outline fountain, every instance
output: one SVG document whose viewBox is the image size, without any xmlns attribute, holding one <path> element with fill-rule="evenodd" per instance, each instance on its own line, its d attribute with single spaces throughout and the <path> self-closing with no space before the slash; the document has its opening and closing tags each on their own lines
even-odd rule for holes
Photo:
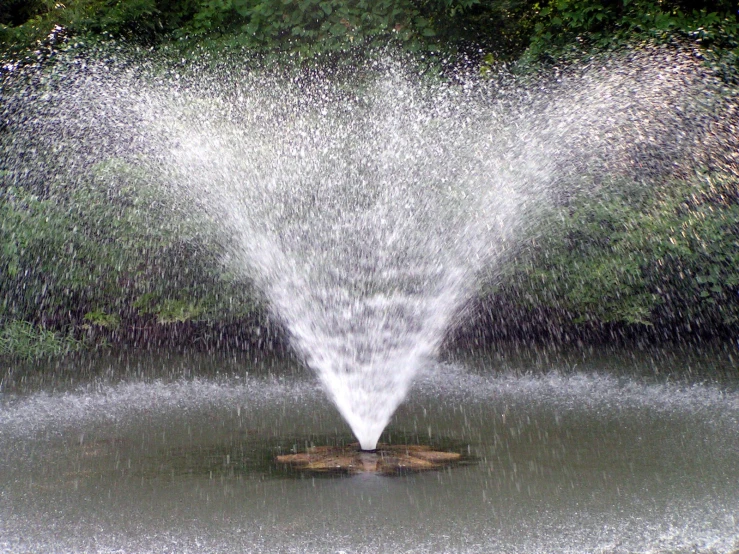
<svg viewBox="0 0 739 554">
<path fill-rule="evenodd" d="M 314 370 L 364 450 L 374 450 L 382 432 L 422 364 L 434 356 L 452 315 L 469 295 L 477 268 L 498 256 L 528 198 L 539 195 L 541 167 L 518 167 L 530 189 L 526 195 L 497 160 L 485 153 L 505 138 L 492 133 L 496 112 L 454 97 L 455 91 L 441 86 L 420 90 L 396 67 L 366 85 L 362 99 L 350 93 L 347 98 L 325 78 L 297 85 L 273 83 L 270 94 L 291 100 L 270 106 L 263 83 L 238 86 L 240 103 L 228 109 L 238 112 L 226 118 L 211 113 L 197 125 L 176 111 L 166 123 L 157 118 L 170 140 L 168 181 L 218 215 L 228 245 L 231 265 L 254 280 L 289 333 L 294 347 L 306 364 Z"/>
<path fill-rule="evenodd" d="M 432 75 L 392 56 L 364 62 L 351 69 L 316 69 L 286 75 L 267 68 L 218 70 L 198 61 L 183 69 L 102 57 L 60 69 L 50 82 L 28 84 L 6 113 L 10 170 L 37 184 L 54 177 L 68 183 L 103 160 L 120 159 L 141 169 L 177 211 L 199 218 L 214 234 L 225 270 L 255 285 L 276 320 L 284 327 L 298 360 L 319 378 L 292 371 L 291 360 L 220 356 L 94 357 L 4 374 L 0 394 L 0 551 L 197 551 L 374 552 L 379 542 L 389 551 L 530 552 L 734 551 L 739 542 L 736 530 L 739 399 L 734 376 L 716 382 L 705 367 L 735 367 L 734 354 L 725 350 L 694 357 L 683 352 L 611 353 L 480 354 L 468 360 L 439 360 L 445 334 L 463 319 L 482 279 L 493 279 L 518 244 L 547 231 L 536 226 L 542 209 L 587 191 L 606 175 L 657 172 L 701 159 L 702 114 L 720 99 L 701 92 L 709 85 L 689 55 L 646 52 L 608 63 L 580 66 L 542 77 Z M 359 453 L 340 418 L 324 408 L 328 396 L 360 445 Z M 672 376 L 681 367 L 691 367 L 693 382 Z M 335 471 L 351 479 L 321 479 Z"/>
<path fill-rule="evenodd" d="M 143 77 L 126 66 L 112 76 L 110 65 L 99 61 L 67 76 L 70 86 L 55 87 L 24 114 L 41 108 L 31 127 L 13 130 L 18 135 L 31 132 L 52 137 L 60 129 L 80 142 L 48 145 L 60 154 L 52 171 L 70 174 L 109 156 L 130 159 L 167 190 L 173 202 L 189 202 L 189 209 L 208 214 L 226 253 L 224 265 L 255 283 L 305 364 L 312 368 L 365 451 L 372 449 L 421 368 L 436 355 L 445 333 L 474 293 L 482 269 L 493 275 L 502 258 L 536 229 L 537 212 L 558 196 L 578 194 L 578 178 L 633 171 L 634 159 L 659 142 L 662 167 L 679 162 L 693 144 L 686 130 L 699 104 L 694 93 L 683 93 L 701 82 L 689 59 L 676 58 L 664 69 L 646 53 L 632 58 L 628 69 L 577 68 L 554 79 L 542 79 L 534 90 L 504 75 L 492 80 L 461 74 L 454 80 L 415 74 L 410 63 L 391 57 L 375 59 L 338 75 L 314 70 L 288 77 L 267 70 L 231 72 L 183 82 L 179 73 Z"/>
<path fill-rule="evenodd" d="M 541 81 L 538 93 L 511 82 L 460 75 L 458 83 L 414 74 L 410 64 L 392 58 L 370 62 L 337 77 L 317 71 L 291 79 L 247 73 L 230 80 L 225 94 L 209 82 L 204 88 L 194 85 L 174 100 L 169 90 L 156 89 L 157 101 L 147 103 L 141 118 L 164 137 L 158 147 L 169 188 L 194 199 L 206 212 L 215 214 L 229 255 L 228 265 L 256 282 L 304 363 L 314 371 L 364 450 L 375 450 L 379 437 L 419 371 L 437 352 L 445 333 L 473 294 L 482 268 L 494 273 L 505 254 L 536 230 L 537 210 L 545 209 L 555 195 L 576 195 L 578 177 L 630 172 L 637 152 L 659 140 L 663 165 L 679 161 L 691 144 L 685 134 L 686 122 L 696 110 L 693 94 L 676 96 L 676 87 L 697 86 L 686 61 L 679 72 L 663 71 L 646 57 L 633 60 L 632 71 L 576 70 L 561 77 L 562 83 Z M 655 121 L 649 117 L 658 109 L 671 114 Z M 644 82 L 645 72 L 655 72 L 660 78 Z"/>
</svg>

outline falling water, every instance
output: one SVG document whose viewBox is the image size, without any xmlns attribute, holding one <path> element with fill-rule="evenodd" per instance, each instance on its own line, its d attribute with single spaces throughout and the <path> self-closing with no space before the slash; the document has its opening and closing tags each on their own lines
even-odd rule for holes
<svg viewBox="0 0 739 554">
<path fill-rule="evenodd" d="M 57 161 L 36 171 L 76 174 L 94 162 L 113 156 L 135 161 L 170 192 L 172 200 L 205 214 L 217 228 L 226 266 L 255 283 L 306 365 L 313 369 L 364 449 L 372 449 L 418 373 L 437 352 L 445 334 L 474 295 L 481 274 L 492 275 L 519 241 L 536 233 L 537 211 L 580 190 L 580 181 L 598 182 L 598 176 L 634 172 L 634 165 L 659 170 L 691 157 L 700 128 L 692 117 L 706 99 L 696 92 L 701 76 L 692 61 L 678 56 L 662 60 L 646 54 L 609 67 L 587 66 L 524 84 L 502 73 L 487 79 L 463 74 L 449 79 L 417 72 L 412 64 L 390 58 L 335 73 L 317 69 L 287 76 L 263 69 L 205 72 L 206 64 L 195 69 L 162 71 L 129 64 L 119 70 L 109 59 L 74 67 L 24 105 L 16 133 L 19 143 L 56 139 Z M 644 152 L 659 150 L 659 162 Z"/>
<path fill-rule="evenodd" d="M 469 295 L 479 265 L 498 257 L 528 199 L 545 181 L 544 168 L 528 161 L 516 168 L 521 174 L 516 182 L 503 160 L 487 155 L 507 138 L 497 134 L 499 113 L 482 110 L 479 101 L 446 86 L 425 90 L 414 84 L 400 71 L 389 70 L 368 83 L 360 98 L 355 92 L 344 94 L 329 81 L 302 83 L 256 83 L 239 90 L 236 118 L 209 117 L 198 126 L 177 115 L 165 125 L 172 140 L 170 181 L 189 192 L 198 191 L 201 202 L 220 216 L 231 240 L 231 265 L 253 277 L 290 334 L 295 348 L 318 375 L 364 449 L 372 449 L 423 362 L 435 354 L 450 318 Z M 281 100 L 273 105 L 264 90 L 271 89 Z M 533 190 L 524 192 L 523 179 Z"/>
</svg>

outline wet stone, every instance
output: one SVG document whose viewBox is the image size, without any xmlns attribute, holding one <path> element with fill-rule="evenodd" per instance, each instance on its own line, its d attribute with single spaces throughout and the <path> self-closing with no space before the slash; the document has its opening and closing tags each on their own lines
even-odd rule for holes
<svg viewBox="0 0 739 554">
<path fill-rule="evenodd" d="M 305 452 L 275 456 L 277 463 L 302 472 L 315 473 L 333 473 L 346 474 L 375 473 L 388 475 L 406 472 L 415 472 L 437 470 L 462 461 L 461 453 L 437 451 L 428 446 L 416 445 L 395 445 L 379 444 L 376 451 L 361 451 L 357 443 L 345 446 L 319 446 L 310 448 Z"/>
</svg>

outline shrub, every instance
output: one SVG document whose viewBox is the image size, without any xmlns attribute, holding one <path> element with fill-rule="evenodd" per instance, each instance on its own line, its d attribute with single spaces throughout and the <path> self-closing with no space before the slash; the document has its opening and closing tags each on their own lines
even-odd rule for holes
<svg viewBox="0 0 739 554">
<path fill-rule="evenodd" d="M 702 327 L 708 332 L 737 327 L 739 323 L 739 190 L 732 176 L 703 172 L 686 182 L 655 183 L 615 182 L 550 213 L 542 225 L 543 232 L 531 240 L 509 267 L 502 285 L 494 291 L 495 295 L 510 299 L 525 311 L 549 309 L 577 323 L 603 323 L 652 325 L 666 327 Z"/>
</svg>

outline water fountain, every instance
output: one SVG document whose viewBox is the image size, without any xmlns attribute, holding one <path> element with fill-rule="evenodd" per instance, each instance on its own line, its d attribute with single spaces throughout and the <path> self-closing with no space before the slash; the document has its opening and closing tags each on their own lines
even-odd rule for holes
<svg viewBox="0 0 739 554">
<path fill-rule="evenodd" d="M 390 58 L 333 78 L 318 71 L 292 79 L 247 71 L 229 81 L 175 88 L 149 85 L 135 97 L 132 107 L 157 158 L 150 173 L 163 175 L 169 189 L 195 200 L 203 211 L 214 214 L 233 269 L 257 283 L 303 361 L 315 372 L 364 449 L 372 450 L 419 369 L 435 355 L 450 321 L 474 292 L 480 269 L 490 268 L 532 228 L 540 210 L 560 188 L 572 194 L 573 174 L 624 170 L 630 159 L 624 143 L 635 149 L 657 137 L 674 151 L 662 155 L 674 161 L 682 153 L 684 121 L 671 117 L 657 123 L 647 118 L 656 108 L 690 114 L 692 96 L 675 96 L 676 81 L 685 81 L 685 73 L 662 73 L 660 79 L 646 86 L 640 79 L 643 72 L 657 70 L 656 65 L 611 75 L 586 71 L 566 77 L 573 83 L 548 86 L 524 101 L 517 85 L 466 77 L 457 85 L 431 77 L 419 80 L 406 65 Z"/>
<path fill-rule="evenodd" d="M 687 63 L 679 72 L 664 72 L 646 57 L 634 60 L 630 71 L 576 70 L 557 83 L 540 81 L 541 92 L 532 93 L 515 84 L 463 75 L 456 85 L 433 77 L 418 79 L 408 64 L 389 59 L 351 70 L 347 76 L 333 78 L 320 72 L 289 80 L 244 74 L 230 84 L 227 98 L 196 86 L 172 107 L 169 90 L 141 116 L 166 137 L 161 150 L 170 188 L 197 199 L 207 212 L 217 214 L 234 268 L 253 279 L 288 332 L 296 352 L 317 375 L 364 450 L 372 450 L 420 368 L 435 356 L 446 329 L 475 291 L 480 270 L 494 271 L 504 255 L 535 230 L 537 215 L 557 194 L 577 194 L 577 177 L 630 172 L 636 153 L 659 142 L 661 164 L 675 164 L 691 146 L 686 123 L 696 110 L 695 95 L 674 93 L 697 85 Z M 657 109 L 669 113 L 656 122 L 651 116 Z M 660 78 L 644 82 L 645 72 L 656 72 Z"/>
<path fill-rule="evenodd" d="M 50 545 L 70 551 L 126 545 L 134 552 L 168 545 L 185 550 L 372 551 L 378 526 L 389 550 L 488 552 L 514 544 L 523 551 L 640 551 L 656 547 L 729 551 L 739 540 L 729 517 L 736 504 L 736 484 L 725 485 L 735 466 L 737 391 L 722 384 L 696 389 L 635 378 L 625 384 L 607 375 L 582 376 L 562 361 L 551 364 L 561 373 L 486 377 L 435 361 L 446 332 L 463 313 L 481 278 L 490 278 L 520 240 L 537 234 L 537 211 L 580 191 L 581 178 L 618 172 L 653 171 L 692 159 L 700 131 L 693 116 L 705 107 L 702 76 L 691 60 L 677 56 L 667 65 L 647 52 L 610 66 L 579 67 L 526 84 L 504 74 L 487 80 L 461 73 L 450 79 L 418 74 L 408 62 L 382 58 L 337 74 L 317 69 L 285 77 L 268 70 L 201 73 L 205 66 L 169 72 L 103 61 L 69 69 L 68 76 L 23 107 L 13 132 L 40 147 L 57 133 L 65 135 L 53 162 L 36 168 L 28 151 L 16 159 L 39 179 L 54 172 L 68 178 L 113 155 L 143 167 L 177 205 L 204 216 L 216 230 L 226 268 L 255 282 L 302 362 L 319 376 L 320 390 L 306 376 L 285 381 L 245 361 L 221 380 L 152 377 L 141 381 L 106 381 L 104 370 L 79 390 L 61 385 L 26 393 L 20 380 L 8 379 L 0 410 L 0 442 L 8 463 L 1 473 L 13 507 L 0 510 L 0 549 L 42 550 Z M 412 476 L 405 482 L 369 480 L 316 485 L 317 480 L 273 481 L 255 459 L 276 436 L 340 435 L 341 423 L 321 409 L 322 390 L 336 406 L 364 450 L 372 450 L 410 390 L 415 391 L 392 432 L 418 442 L 458 435 L 481 464 L 473 469 L 460 468 L 458 478 Z M 308 439 L 270 449 L 286 462 L 311 463 L 305 456 L 324 447 Z M 391 538 L 394 527 L 412 509 L 440 529 L 416 527 L 409 538 Z M 62 506 L 57 537 L 29 514 L 44 502 Z M 661 428 L 685 426 L 691 447 L 681 451 Z M 718 494 L 710 500 L 694 486 L 682 497 L 675 489 L 685 476 Z M 651 486 L 661 522 L 645 512 L 638 494 Z M 451 501 L 465 529 L 430 512 Z M 88 517 L 64 499 L 81 495 L 100 509 Z M 127 527 L 117 517 L 164 502 L 164 515 L 148 508 Z M 34 441 L 47 441 L 48 452 L 21 463 Z M 659 488 L 638 461 L 643 459 L 670 486 Z M 179 494 L 197 514 L 191 529 L 189 511 L 171 508 Z M 279 485 L 288 487 L 296 508 L 280 503 Z M 580 523 L 571 517 L 581 504 L 591 510 Z M 712 473 L 696 475 L 695 466 L 709 461 Z M 434 458 L 422 446 L 404 455 Z M 708 436 L 708 456 L 693 439 Z M 367 517 L 365 498 L 381 508 Z M 103 475 L 100 497 L 90 476 Z M 320 504 L 328 516 L 306 517 Z M 600 448 L 616 457 L 609 462 L 596 455 Z M 333 538 L 326 547 L 321 524 Z M 658 147 L 660 159 L 643 155 Z M 412 488 L 430 496 L 419 502 Z M 153 460 L 147 450 L 162 450 Z"/>
</svg>

